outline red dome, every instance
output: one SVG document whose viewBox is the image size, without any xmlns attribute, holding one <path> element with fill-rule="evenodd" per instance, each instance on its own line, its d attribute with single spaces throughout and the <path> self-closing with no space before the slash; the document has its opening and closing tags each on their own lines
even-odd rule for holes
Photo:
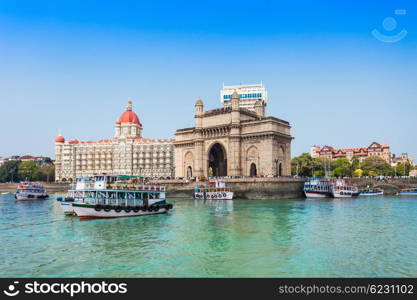
<svg viewBox="0 0 417 300">
<path fill-rule="evenodd" d="M 120 117 L 118 122 L 123 123 L 134 123 L 140 125 L 142 125 L 141 124 L 137 115 L 132 111 L 125 111 Z"/>
<path fill-rule="evenodd" d="M 127 104 L 127 106 L 126 110 L 120 117 L 116 124 L 127 123 L 132 123 L 142 126 L 137 115 L 132 111 L 132 102 L 129 100 Z"/>
<path fill-rule="evenodd" d="M 56 137 L 55 140 L 56 143 L 64 143 L 65 142 L 65 138 L 62 136 L 60 135 Z"/>
</svg>

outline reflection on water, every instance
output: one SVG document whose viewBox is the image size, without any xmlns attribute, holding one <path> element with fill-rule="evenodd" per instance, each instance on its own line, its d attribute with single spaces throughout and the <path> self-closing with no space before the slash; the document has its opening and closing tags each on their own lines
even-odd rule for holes
<svg viewBox="0 0 417 300">
<path fill-rule="evenodd" d="M 82 221 L 73 217 L 65 217 L 60 210 L 59 203 L 53 200 L 17 202 L 9 195 L 0 195 L 0 276 L 85 277 L 300 277 L 321 277 L 386 276 L 417 277 L 417 237 L 415 230 L 417 223 L 417 197 L 378 197 L 338 200 L 304 201 L 271 200 L 267 201 L 235 200 L 231 201 L 178 199 L 172 201 L 175 209 L 168 214 L 133 218 Z"/>
</svg>

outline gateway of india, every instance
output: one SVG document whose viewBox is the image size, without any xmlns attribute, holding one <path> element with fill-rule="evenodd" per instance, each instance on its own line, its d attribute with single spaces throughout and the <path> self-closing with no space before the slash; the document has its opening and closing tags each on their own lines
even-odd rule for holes
<svg viewBox="0 0 417 300">
<path fill-rule="evenodd" d="M 96 141 L 79 141 L 75 139 L 68 141 L 61 135 L 55 137 L 55 153 L 56 181 L 73 181 L 77 177 L 106 173 L 111 174 L 166 178 L 196 177 L 203 179 L 213 176 L 254 176 L 261 175 L 290 176 L 291 141 L 290 124 L 286 121 L 264 115 L 268 100 L 267 93 L 262 84 L 225 86 L 221 91 L 221 108 L 205 111 L 203 102 L 200 98 L 195 105 L 195 127 L 176 130 L 175 139 L 147 139 L 142 137 L 143 126 L 132 108 L 132 102 L 128 101 L 126 109 L 115 124 L 115 134 L 113 138 Z"/>
<path fill-rule="evenodd" d="M 195 127 L 176 130 L 174 146 L 175 150 L 175 173 L 177 177 L 193 177 L 206 178 L 212 176 L 255 176 L 260 175 L 291 176 L 291 142 L 293 138 L 290 133 L 290 123 L 274 117 L 266 117 L 267 94 L 262 84 L 252 85 L 226 86 L 221 92 L 221 101 L 223 108 L 205 111 L 203 101 L 199 98 L 195 105 Z"/>
</svg>

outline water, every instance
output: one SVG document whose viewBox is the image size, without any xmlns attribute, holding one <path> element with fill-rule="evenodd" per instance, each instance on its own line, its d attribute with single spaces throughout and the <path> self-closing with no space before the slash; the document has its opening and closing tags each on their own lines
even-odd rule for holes
<svg viewBox="0 0 417 300">
<path fill-rule="evenodd" d="M 11 195 L 0 195 L 0 277 L 239 277 L 417 277 L 417 197 L 391 197 L 387 196 L 352 199 L 316 201 L 295 200 L 255 201 L 241 200 L 217 202 L 208 202 L 185 199 L 172 200 L 176 208 L 168 214 L 143 217 L 82 221 L 74 217 L 65 217 L 60 210 L 59 203 L 54 200 L 26 202 L 15 202 Z"/>
</svg>

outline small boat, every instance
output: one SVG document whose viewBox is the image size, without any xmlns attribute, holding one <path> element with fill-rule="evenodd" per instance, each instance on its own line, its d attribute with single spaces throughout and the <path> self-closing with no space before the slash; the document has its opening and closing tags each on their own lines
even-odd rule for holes
<svg viewBox="0 0 417 300">
<path fill-rule="evenodd" d="M 80 185 L 75 189 L 68 191 L 68 196 L 61 201 L 61 205 L 64 211 L 69 214 L 72 210 L 79 218 L 110 218 L 140 216 L 167 213 L 174 206 L 166 202 L 166 190 L 164 186 L 150 185 L 145 183 L 142 177 L 130 176 L 98 175 L 88 179 L 89 184 L 82 186 L 86 182 L 85 178 L 80 180 Z"/>
<path fill-rule="evenodd" d="M 335 198 L 349 198 L 359 196 L 359 190 L 357 186 L 350 184 L 346 183 L 344 179 L 339 179 L 334 183 L 333 183 L 331 188 L 332 196 Z"/>
<path fill-rule="evenodd" d="M 413 188 L 401 189 L 399 193 L 398 194 L 398 195 L 403 196 L 417 196 L 417 187 L 415 188 Z"/>
<path fill-rule="evenodd" d="M 367 188 L 365 189 L 360 191 L 360 196 L 377 196 L 384 195 L 384 190 L 379 188 Z"/>
<path fill-rule="evenodd" d="M 303 190 L 307 198 L 321 198 L 332 197 L 331 189 L 332 185 L 329 181 L 321 181 L 317 179 L 313 179 L 315 180 L 311 180 L 304 183 L 304 187 Z"/>
<path fill-rule="evenodd" d="M 226 185 L 224 181 L 216 181 L 214 185 L 207 185 L 197 186 L 195 189 L 193 197 L 194 199 L 209 200 L 232 200 L 234 196 L 234 192 L 226 187 Z"/>
<path fill-rule="evenodd" d="M 18 185 L 17 191 L 15 195 L 15 199 L 20 200 L 32 200 L 45 199 L 49 198 L 49 196 L 47 192 L 43 186 L 33 183 L 27 182 L 23 182 Z"/>
</svg>

